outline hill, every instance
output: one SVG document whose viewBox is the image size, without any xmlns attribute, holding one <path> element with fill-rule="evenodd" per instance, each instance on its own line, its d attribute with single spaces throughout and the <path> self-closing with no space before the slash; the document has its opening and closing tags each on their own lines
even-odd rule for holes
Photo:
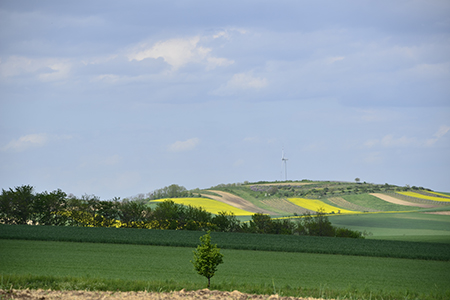
<svg viewBox="0 0 450 300">
<path fill-rule="evenodd" d="M 221 201 L 239 208 L 254 212 L 263 212 L 275 216 L 299 215 L 299 212 L 316 212 L 313 206 L 306 207 L 294 203 L 293 199 L 302 199 L 315 200 L 316 206 L 321 207 L 319 203 L 323 203 L 322 207 L 330 206 L 342 211 L 347 210 L 359 212 L 415 211 L 426 208 L 432 210 L 441 211 L 443 207 L 450 206 L 450 195 L 443 193 L 439 193 L 420 187 L 402 187 L 386 184 L 382 185 L 378 184 L 323 181 L 305 181 L 279 182 L 263 182 L 220 185 L 204 190 L 196 190 L 202 196 Z"/>
<path fill-rule="evenodd" d="M 305 213 L 314 213 L 321 209 L 327 213 L 331 222 L 335 225 L 365 232 L 368 238 L 375 239 L 390 239 L 439 242 L 450 243 L 450 194 L 437 192 L 421 187 L 403 187 L 387 184 L 380 184 L 331 181 L 305 181 L 240 183 L 232 184 L 223 184 L 203 190 L 195 190 L 191 192 L 254 213 L 258 212 L 268 214 L 275 218 L 298 218 Z M 250 216 L 242 216 L 241 220 L 249 220 Z"/>
</svg>

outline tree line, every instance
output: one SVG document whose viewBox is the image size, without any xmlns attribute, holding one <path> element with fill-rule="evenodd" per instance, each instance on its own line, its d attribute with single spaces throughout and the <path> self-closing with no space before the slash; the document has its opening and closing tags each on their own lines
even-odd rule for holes
<svg viewBox="0 0 450 300">
<path fill-rule="evenodd" d="M 86 195 L 79 198 L 67 194 L 59 189 L 52 192 L 34 193 L 34 189 L 30 184 L 7 190 L 2 189 L 0 197 L 0 222 L 6 224 L 18 224 L 68 226 L 99 227 L 115 227 L 184 230 L 190 230 L 273 234 L 289 234 L 362 238 L 362 233 L 343 228 L 338 228 L 333 226 L 324 212 L 320 210 L 316 215 L 306 214 L 295 222 L 289 219 L 272 219 L 268 214 L 255 213 L 249 222 L 242 222 L 233 214 L 229 212 L 220 212 L 215 215 L 201 207 L 185 206 L 177 204 L 170 200 L 160 202 L 153 208 L 147 205 L 145 201 L 135 201 L 115 199 L 104 201 L 95 196 Z"/>
</svg>

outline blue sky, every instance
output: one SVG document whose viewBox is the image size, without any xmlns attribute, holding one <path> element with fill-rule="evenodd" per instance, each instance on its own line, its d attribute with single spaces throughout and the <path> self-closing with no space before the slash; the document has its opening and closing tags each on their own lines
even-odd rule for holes
<svg viewBox="0 0 450 300">
<path fill-rule="evenodd" d="M 450 191 L 450 1 L 63 1 L 19 1 L 5 0 L 0 2 L 0 182 L 3 189 L 26 184 L 34 185 L 38 192 L 59 189 L 77 195 L 94 194 L 103 199 L 123 198 L 149 192 L 174 183 L 189 188 L 206 188 L 223 183 L 283 179 L 281 153 L 283 148 L 287 159 L 288 180 L 337 180 L 352 181 L 357 177 L 366 182 L 421 186 L 440 191 Z"/>
</svg>

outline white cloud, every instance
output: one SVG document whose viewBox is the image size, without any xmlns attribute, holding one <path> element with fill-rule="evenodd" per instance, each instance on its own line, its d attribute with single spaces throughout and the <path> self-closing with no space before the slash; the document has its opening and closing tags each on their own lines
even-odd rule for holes
<svg viewBox="0 0 450 300">
<path fill-rule="evenodd" d="M 214 35 L 213 36 L 214 39 L 221 38 L 219 37 L 229 38 L 229 35 L 227 31 L 225 29 L 224 31 L 220 31 L 220 32 Z"/>
<path fill-rule="evenodd" d="M 232 35 L 234 32 L 238 32 L 240 34 L 244 34 L 248 33 L 248 31 L 244 29 L 240 28 L 228 28 L 230 29 L 223 30 L 213 35 L 213 39 L 221 38 L 230 39 Z"/>
<path fill-rule="evenodd" d="M 424 140 L 425 139 L 420 139 L 413 137 L 408 137 L 404 136 L 400 137 L 396 137 L 391 134 L 389 134 L 380 139 L 372 139 L 368 140 L 363 144 L 368 148 L 379 146 L 386 148 L 416 146 L 421 147 L 425 146 L 428 147 L 432 146 L 445 135 L 450 131 L 450 126 L 442 125 L 433 136 L 434 137 Z"/>
<path fill-rule="evenodd" d="M 59 62 L 60 63 L 56 63 L 48 65 L 47 68 L 48 71 L 43 73 L 39 74 L 38 78 L 42 81 L 55 81 L 64 79 L 68 77 L 71 67 L 71 65 L 67 63 Z"/>
<path fill-rule="evenodd" d="M 156 59 L 161 58 L 166 62 L 172 66 L 174 70 L 178 69 L 183 66 L 189 63 L 202 63 L 206 64 L 208 69 L 212 69 L 218 66 L 225 66 L 234 63 L 234 61 L 223 58 L 214 57 L 211 54 L 212 49 L 199 46 L 200 36 L 194 36 L 196 37 L 187 38 L 171 39 L 157 42 L 153 46 L 149 47 L 145 45 L 140 46 L 147 49 L 129 54 L 128 57 L 129 61 L 135 60 L 140 61 L 148 58 L 152 58 Z"/>
<path fill-rule="evenodd" d="M 65 140 L 73 139 L 71 135 L 52 135 L 44 133 L 38 134 L 31 134 L 22 136 L 19 138 L 11 141 L 6 145 L 0 149 L 4 151 L 21 152 L 31 148 L 41 147 L 52 141 Z"/>
<path fill-rule="evenodd" d="M 20 139 L 13 140 L 1 149 L 4 151 L 20 152 L 30 148 L 37 147 L 41 147 L 47 143 L 48 139 L 48 135 L 46 134 L 29 134 L 31 135 L 26 135 L 19 138 Z"/>
<path fill-rule="evenodd" d="M 222 67 L 230 65 L 234 63 L 234 61 L 233 60 L 229 60 L 225 58 L 211 57 L 209 57 L 205 60 L 207 60 L 207 70 L 209 70 L 213 69 L 217 67 Z"/>
<path fill-rule="evenodd" d="M 389 134 L 380 139 L 373 139 L 369 140 L 364 144 L 365 146 L 370 148 L 376 146 L 381 146 L 386 148 L 397 147 L 405 147 L 415 145 L 419 145 L 419 141 L 415 138 L 411 138 L 404 136 L 398 138 L 391 134 Z"/>
<path fill-rule="evenodd" d="M 246 73 L 240 73 L 233 75 L 231 79 L 228 82 L 212 92 L 212 94 L 217 95 L 227 95 L 232 94 L 236 92 L 248 90 L 249 91 L 257 91 L 267 86 L 268 82 L 266 78 L 260 77 L 255 77 L 250 71 Z"/>
<path fill-rule="evenodd" d="M 91 78 L 91 82 L 101 82 L 110 83 L 114 83 L 118 82 L 121 78 L 120 76 L 113 74 L 103 74 L 97 76 L 92 79 Z"/>
<path fill-rule="evenodd" d="M 33 59 L 21 56 L 10 56 L 5 62 L 1 61 L 0 64 L 0 77 L 5 78 L 31 74 L 36 76 L 40 81 L 54 81 L 67 78 L 72 66 L 67 60 L 55 59 L 51 58 Z"/>
<path fill-rule="evenodd" d="M 446 135 L 449 130 L 450 132 L 450 126 L 444 125 L 443 124 L 433 136 L 433 138 L 427 140 L 425 143 L 426 146 L 432 146 L 441 138 L 445 135 Z"/>
<path fill-rule="evenodd" d="M 197 138 L 192 138 L 185 141 L 177 141 L 174 143 L 168 146 L 168 150 L 171 152 L 180 152 L 193 150 L 199 143 L 201 141 Z"/>
<path fill-rule="evenodd" d="M 434 135 L 436 138 L 440 138 L 446 134 L 450 129 L 450 126 L 442 125 L 439 129 Z"/>
<path fill-rule="evenodd" d="M 231 88 L 238 89 L 260 89 L 266 86 L 267 84 L 267 79 L 265 78 L 255 77 L 250 73 L 238 73 L 240 74 L 236 74 L 228 81 L 227 86 Z"/>
<path fill-rule="evenodd" d="M 345 59 L 345 57 L 341 56 L 337 57 L 331 57 L 327 59 L 327 62 L 331 64 Z"/>
<path fill-rule="evenodd" d="M 405 136 L 399 137 L 401 138 L 397 138 L 392 135 L 387 135 L 381 139 L 381 145 L 385 147 L 398 147 L 409 146 L 414 144 L 418 142 L 417 141 L 416 138 L 409 138 Z"/>
</svg>

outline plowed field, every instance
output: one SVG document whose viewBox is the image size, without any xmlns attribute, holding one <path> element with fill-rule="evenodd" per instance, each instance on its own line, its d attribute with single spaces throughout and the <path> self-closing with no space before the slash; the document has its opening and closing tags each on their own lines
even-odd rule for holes
<svg viewBox="0 0 450 300">
<path fill-rule="evenodd" d="M 218 196 L 207 194 L 202 194 L 202 197 L 207 197 L 225 203 L 252 213 L 261 213 L 273 215 L 274 213 L 271 211 L 263 209 L 244 199 L 240 197 L 227 192 L 220 191 L 216 190 L 208 190 L 208 191 L 216 194 L 220 196 Z"/>
</svg>

